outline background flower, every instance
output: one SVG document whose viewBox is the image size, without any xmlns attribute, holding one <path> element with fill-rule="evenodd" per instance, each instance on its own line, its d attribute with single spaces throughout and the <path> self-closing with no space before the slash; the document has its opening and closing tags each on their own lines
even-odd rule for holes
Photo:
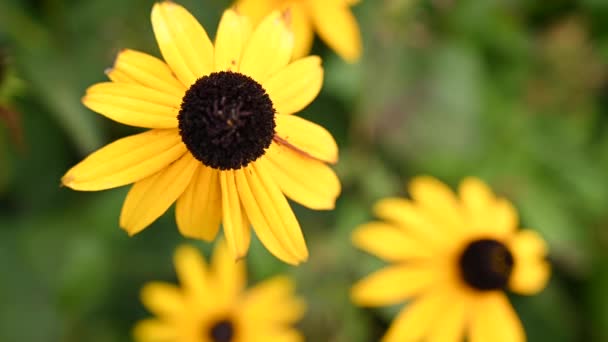
<svg viewBox="0 0 608 342">
<path fill-rule="evenodd" d="M 314 48 L 323 60 L 325 80 L 319 97 L 299 115 L 330 130 L 341 148 L 337 172 L 344 188 L 333 212 L 313 211 L 291 203 L 306 236 L 311 258 L 295 270 L 269 254 L 254 236 L 247 260 L 252 283 L 278 273 L 293 276 L 309 308 L 299 327 L 309 341 L 363 342 L 378 341 L 400 308 L 362 309 L 351 304 L 348 293 L 352 284 L 385 264 L 348 243 L 353 228 L 372 219 L 372 204 L 387 196 L 406 197 L 403 181 L 417 174 L 433 174 L 454 189 L 462 178 L 470 174 L 481 178 L 499 195 L 516 204 L 522 228 L 533 227 L 549 243 L 553 273 L 546 289 L 532 297 L 510 296 L 510 300 L 521 319 L 529 341 L 608 341 L 608 238 L 608 132 L 606 124 L 606 49 L 608 42 L 607 2 L 603 1 L 507 1 L 434 0 L 428 1 L 362 1 L 352 7 L 362 28 L 366 56 L 357 64 L 350 66 L 322 43 Z M 25 85 L 12 104 L 21 115 L 26 154 L 14 150 L 8 132 L 0 127 L 0 265 L 3 271 L 0 277 L 0 341 L 128 342 L 134 322 L 148 315 L 136 298 L 143 283 L 155 278 L 175 283 L 173 267 L 168 263 L 177 245 L 184 242 L 171 211 L 135 237 L 128 239 L 116 224 L 128 187 L 93 193 L 72 191 L 57 184 L 64 172 L 98 147 L 141 130 L 112 122 L 88 110 L 79 102 L 87 86 L 108 80 L 99 68 L 111 66 L 118 52 L 125 46 L 158 56 L 148 15 L 155 0 L 26 1 L 0 0 L 0 42 L 11 57 L 13 73 Z M 224 10 L 235 1 L 173 0 L 191 10 L 212 36 Z M 196 244 L 208 253 L 207 243 Z"/>
<path fill-rule="evenodd" d="M 536 294 L 546 286 L 550 274 L 546 244 L 536 232 L 529 230 L 518 231 L 518 215 L 512 204 L 503 198 L 497 198 L 483 181 L 473 178 L 462 180 L 457 196 L 444 184 L 432 177 L 414 177 L 408 188 L 413 200 L 392 197 L 383 199 L 375 204 L 374 211 L 381 220 L 364 224 L 354 230 L 352 238 L 356 246 L 392 264 L 368 276 L 353 286 L 352 297 L 355 303 L 366 306 L 381 306 L 409 302 L 393 322 L 381 341 L 389 342 L 429 340 L 446 342 L 467 340 L 474 342 L 493 341 L 516 342 L 526 340 L 522 325 L 504 293 L 508 289 L 521 294 Z"/>
<path fill-rule="evenodd" d="M 192 246 L 182 245 L 176 250 L 174 258 L 175 268 L 180 282 L 179 286 L 163 282 L 152 282 L 145 285 L 141 292 L 142 302 L 156 317 L 140 321 L 136 324 L 134 331 L 135 340 L 139 342 L 167 341 L 180 342 L 234 342 L 275 341 L 296 342 L 304 340 L 293 325 L 304 315 L 305 303 L 294 295 L 294 283 L 289 277 L 277 276 L 245 289 L 247 281 L 246 267 L 243 261 L 235 262 L 223 240 L 217 243 L 210 264 Z"/>
<path fill-rule="evenodd" d="M 332 49 L 344 59 L 350 62 L 358 61 L 362 52 L 361 34 L 357 20 L 349 8 L 359 1 L 357 0 L 237 0 L 234 6 L 238 12 L 246 15 L 252 18 L 254 23 L 260 22 L 263 17 L 272 11 L 278 9 L 284 10 L 289 8 L 290 21 L 295 37 L 294 57 L 299 58 L 308 54 L 312 46 L 315 33 Z"/>
</svg>

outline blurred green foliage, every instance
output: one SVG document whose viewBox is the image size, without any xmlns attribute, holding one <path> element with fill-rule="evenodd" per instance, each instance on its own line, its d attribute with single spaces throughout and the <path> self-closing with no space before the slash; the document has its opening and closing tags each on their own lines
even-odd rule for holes
<svg viewBox="0 0 608 342">
<path fill-rule="evenodd" d="M 520 209 L 522 226 L 537 229 L 549 241 L 554 272 L 550 285 L 541 295 L 529 298 L 512 297 L 531 341 L 608 341 L 608 149 L 608 2 L 603 0 L 504 1 L 496 0 L 367 0 L 355 7 L 364 34 L 365 54 L 360 64 L 347 65 L 318 42 L 314 51 L 324 57 L 326 81 L 321 95 L 302 115 L 329 128 L 341 146 L 341 160 L 337 167 L 344 189 L 334 212 L 314 212 L 293 204 L 309 243 L 311 260 L 297 269 L 281 264 L 254 241 L 248 261 L 252 282 L 282 271 L 297 277 L 300 293 L 309 301 L 309 311 L 301 326 L 310 341 L 376 341 L 399 307 L 377 310 L 355 308 L 348 302 L 348 287 L 357 279 L 380 266 L 380 262 L 354 249 L 349 242 L 351 228 L 371 218 L 372 202 L 386 195 L 405 195 L 405 183 L 412 175 L 431 174 L 455 186 L 465 175 L 481 176 Z M 90 194 L 59 187 L 60 176 L 88 153 L 110 141 L 137 131 L 102 118 L 83 107 L 79 100 L 87 86 L 105 79 L 103 72 L 121 48 L 129 47 L 158 55 L 148 18 L 153 1 L 1 0 L 0 7 L 0 219 L 0 341 L 129 341 L 132 323 L 148 315 L 138 300 L 138 291 L 147 280 L 175 280 L 171 257 L 174 247 L 186 240 L 178 235 L 171 212 L 133 239 L 118 228 L 118 217 L 126 188 Z M 212 37 L 223 8 L 230 4 L 223 0 L 180 0 L 198 17 Z M 208 252 L 208 244 L 190 241 Z"/>
</svg>

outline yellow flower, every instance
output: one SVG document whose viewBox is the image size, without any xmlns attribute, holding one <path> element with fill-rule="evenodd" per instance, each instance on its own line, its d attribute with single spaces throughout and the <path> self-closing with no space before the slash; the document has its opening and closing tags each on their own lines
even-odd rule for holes
<svg viewBox="0 0 608 342">
<path fill-rule="evenodd" d="M 521 294 L 531 295 L 543 289 L 550 275 L 550 267 L 545 258 L 548 248 L 536 232 L 528 230 L 517 231 L 518 223 L 517 212 L 508 200 L 496 197 L 484 183 L 474 178 L 465 179 L 459 186 L 459 196 L 455 195 L 446 185 L 431 177 L 418 177 L 411 182 L 409 190 L 413 200 L 394 198 L 383 199 L 375 205 L 375 212 L 385 222 L 371 222 L 358 227 L 352 235 L 354 244 L 366 251 L 394 264 L 367 277 L 354 286 L 351 293 L 354 303 L 365 306 L 383 306 L 408 300 L 410 304 L 399 314 L 383 338 L 384 342 L 400 341 L 463 341 L 466 334 L 470 342 L 508 342 L 525 341 L 525 332 L 504 291 L 508 288 Z"/>
<path fill-rule="evenodd" d="M 155 36 L 166 63 L 152 56 L 132 50 L 124 50 L 118 56 L 113 67 L 107 73 L 112 82 L 99 83 L 88 89 L 82 101 L 89 108 L 120 123 L 151 129 L 145 132 L 121 139 L 95 152 L 67 172 L 62 179 L 63 184 L 75 190 L 96 191 L 134 183 L 125 200 L 119 223 L 130 235 L 138 233 L 158 218 L 176 201 L 176 223 L 182 235 L 209 241 L 214 240 L 221 222 L 230 251 L 235 258 L 245 257 L 250 243 L 250 222 L 258 237 L 270 252 L 287 263 L 297 264 L 307 259 L 308 251 L 299 225 L 284 195 L 311 209 L 333 209 L 341 185 L 332 169 L 325 164 L 337 162 L 338 150 L 333 137 L 322 127 L 292 114 L 301 110 L 317 96 L 322 85 L 323 72 L 320 57 L 312 56 L 290 63 L 294 41 L 282 12 L 272 12 L 253 31 L 246 18 L 231 10 L 224 12 L 213 45 L 203 28 L 189 12 L 178 4 L 167 1 L 155 4 L 151 18 Z"/>
<path fill-rule="evenodd" d="M 291 326 L 304 315 L 305 303 L 293 295 L 294 283 L 286 276 L 278 276 L 265 281 L 246 291 L 246 269 L 243 261 L 235 262 L 224 243 L 218 243 L 209 266 L 194 247 L 182 246 L 176 250 L 174 261 L 181 288 L 169 283 L 159 282 L 148 283 L 141 291 L 142 302 L 157 317 L 141 321 L 136 324 L 134 331 L 135 341 L 142 342 L 252 342 L 259 341 L 294 342 L 303 341 L 302 335 Z"/>
<path fill-rule="evenodd" d="M 294 57 L 303 57 L 310 51 L 315 30 L 323 41 L 344 59 L 350 62 L 354 62 L 358 60 L 361 54 L 362 47 L 359 29 L 356 19 L 349 8 L 359 0 L 237 0 L 235 6 L 238 12 L 245 14 L 252 18 L 254 22 L 259 22 L 266 15 L 276 9 L 289 9 L 293 31 L 295 36 L 295 44 Z"/>
</svg>

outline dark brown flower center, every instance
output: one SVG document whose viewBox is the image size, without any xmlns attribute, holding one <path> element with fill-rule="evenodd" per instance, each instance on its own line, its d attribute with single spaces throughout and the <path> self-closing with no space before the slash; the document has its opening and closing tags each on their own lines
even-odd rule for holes
<svg viewBox="0 0 608 342">
<path fill-rule="evenodd" d="M 507 247 L 501 242 L 491 239 L 482 239 L 471 242 L 465 249 L 459 260 L 462 277 L 467 284 L 476 289 L 482 291 L 496 290 L 505 288 L 507 284 L 513 268 L 514 262 L 513 256 Z"/>
<path fill-rule="evenodd" d="M 213 324 L 209 330 L 209 338 L 214 342 L 232 342 L 235 334 L 235 329 L 233 323 L 227 319 L 223 319 Z"/>
<path fill-rule="evenodd" d="M 275 132 L 275 124 L 274 120 L 275 110 L 270 98 L 262 86 L 251 78 L 242 74 L 228 71 L 212 73 L 197 80 L 187 91 L 182 101 L 181 109 L 178 116 L 179 128 L 182 140 L 194 157 L 206 165 L 221 170 L 238 169 L 247 165 L 262 156 L 270 145 Z"/>
</svg>

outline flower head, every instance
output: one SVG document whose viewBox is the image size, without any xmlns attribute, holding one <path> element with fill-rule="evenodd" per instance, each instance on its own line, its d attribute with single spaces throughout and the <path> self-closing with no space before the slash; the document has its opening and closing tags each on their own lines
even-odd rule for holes
<svg viewBox="0 0 608 342">
<path fill-rule="evenodd" d="M 139 342 L 167 341 L 178 342 L 239 342 L 262 341 L 303 341 L 302 336 L 291 326 L 304 315 L 305 303 L 293 295 L 294 285 L 290 279 L 284 276 L 278 276 L 265 281 L 246 291 L 246 269 L 243 261 L 235 262 L 224 243 L 218 243 L 209 266 L 194 247 L 183 245 L 176 250 L 174 261 L 181 287 L 162 282 L 150 282 L 142 289 L 141 297 L 144 304 L 156 317 L 138 322 L 134 329 L 135 340 Z"/>
<path fill-rule="evenodd" d="M 503 290 L 509 289 L 522 294 L 533 294 L 543 289 L 550 275 L 550 267 L 545 258 L 548 249 L 539 235 L 530 230 L 518 231 L 517 212 L 507 200 L 496 197 L 484 183 L 474 178 L 465 179 L 460 185 L 458 197 L 443 183 L 429 177 L 419 177 L 412 181 L 409 187 L 413 200 L 390 198 L 381 200 L 375 207 L 376 214 L 386 221 L 366 223 L 353 232 L 353 243 L 366 251 L 394 264 L 367 277 L 352 287 L 352 298 L 358 304 L 368 306 L 382 306 L 409 300 L 410 304 L 399 314 L 382 341 L 463 341 L 466 334 L 470 342 L 500 341 L 512 342 L 525 340 L 525 334 L 518 318 Z"/>
<path fill-rule="evenodd" d="M 176 223 L 182 235 L 209 241 L 215 239 L 221 222 L 230 251 L 236 259 L 247 254 L 250 241 L 250 223 L 263 244 L 277 257 L 288 263 L 297 264 L 307 259 L 307 248 L 299 225 L 285 197 L 313 209 L 332 209 L 340 190 L 340 184 L 333 170 L 325 164 L 337 162 L 337 146 L 331 134 L 320 126 L 294 115 L 310 103 L 320 91 L 323 77 L 320 57 L 312 56 L 291 62 L 293 39 L 284 12 L 271 12 L 254 30 L 246 18 L 231 10 L 224 12 L 213 45 L 203 28 L 189 12 L 178 4 L 169 1 L 156 4 L 152 11 L 152 24 L 164 61 L 141 52 L 126 50 L 120 52 L 113 67 L 106 72 L 112 82 L 99 83 L 88 89 L 82 101 L 89 108 L 120 123 L 151 129 L 145 132 L 121 139 L 95 152 L 67 172 L 62 179 L 63 184 L 76 190 L 90 191 L 107 189 L 134 183 L 125 200 L 119 223 L 130 235 L 138 233 L 158 218 L 176 201 Z"/>
<path fill-rule="evenodd" d="M 243 13 L 252 18 L 254 22 L 259 22 L 270 12 L 277 9 L 289 9 L 293 31 L 295 36 L 295 44 L 294 57 L 301 57 L 307 55 L 311 48 L 315 30 L 325 43 L 344 59 L 350 62 L 358 60 L 361 54 L 362 47 L 358 24 L 350 9 L 359 0 L 237 0 L 235 6 L 239 13 Z"/>
</svg>

